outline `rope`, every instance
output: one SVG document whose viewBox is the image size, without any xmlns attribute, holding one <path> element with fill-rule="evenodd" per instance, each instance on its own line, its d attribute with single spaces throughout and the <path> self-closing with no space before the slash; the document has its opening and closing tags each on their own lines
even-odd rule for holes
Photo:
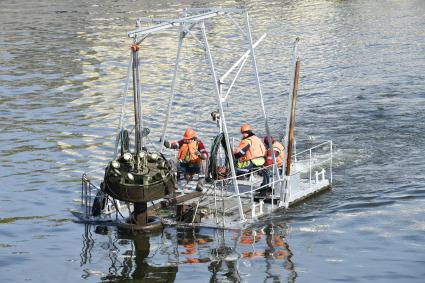
<svg viewBox="0 0 425 283">
<path fill-rule="evenodd" d="M 119 132 L 122 130 L 124 122 L 124 120 L 126 116 L 125 111 L 125 107 L 127 100 L 127 96 L 129 85 L 131 69 L 133 62 L 133 56 L 131 56 L 132 55 L 130 51 L 130 53 L 130 59 L 128 67 L 126 80 L 125 87 L 123 95 L 123 98 L 121 111 L 118 129 L 118 133 Z M 119 140 L 118 136 L 115 143 L 114 156 L 114 158 L 117 154 Z"/>
</svg>

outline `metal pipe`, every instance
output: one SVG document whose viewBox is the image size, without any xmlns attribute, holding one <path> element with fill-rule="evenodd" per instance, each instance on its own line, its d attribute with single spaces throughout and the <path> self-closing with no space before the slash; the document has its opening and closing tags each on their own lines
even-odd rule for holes
<svg viewBox="0 0 425 283">
<path fill-rule="evenodd" d="M 309 149 L 307 149 L 297 153 L 297 156 L 302 154 L 310 150 L 310 149 L 314 149 L 322 146 L 325 144 L 331 143 L 333 141 L 327 141 L 323 142 L 317 145 L 312 147 Z"/>
<path fill-rule="evenodd" d="M 225 118 L 224 111 L 221 99 L 221 95 L 218 83 L 219 82 L 215 71 L 214 64 L 211 52 L 209 46 L 204 22 L 201 22 L 201 28 L 205 46 L 213 78 L 216 95 L 219 108 L 220 116 L 221 122 L 222 120 L 223 131 L 226 143 L 226 146 L 228 154 L 231 171 L 233 179 L 234 188 L 237 195 L 239 207 L 239 212 L 241 221 L 245 221 L 241 199 L 239 194 L 239 190 L 238 183 L 236 177 L 236 172 L 234 167 L 233 152 L 232 147 L 231 149 L 230 143 L 227 126 Z"/>
<path fill-rule="evenodd" d="M 81 183 L 81 205 L 84 205 L 83 196 L 84 198 L 84 184 L 85 172 L 82 176 Z"/>
<path fill-rule="evenodd" d="M 310 147 L 309 152 L 309 183 L 311 187 L 312 181 L 311 183 L 312 173 L 312 166 L 311 162 L 312 154 L 312 150 Z"/>
<path fill-rule="evenodd" d="M 126 79 L 125 88 L 123 96 L 122 108 L 121 111 L 119 124 L 118 128 L 120 132 L 121 131 L 123 127 L 125 116 L 125 107 L 127 99 L 128 87 L 129 89 L 130 74 L 133 62 L 133 58 L 131 50 L 130 53 L 130 59 L 127 71 L 127 75 Z M 114 152 L 114 157 L 117 155 L 118 151 L 118 138 L 116 141 Z"/>
<path fill-rule="evenodd" d="M 225 74 L 220 77 L 220 81 L 223 82 L 230 73 L 245 60 L 247 60 L 247 59 L 251 53 L 251 49 L 249 49 L 233 64 Z M 267 33 L 265 33 L 253 44 L 253 48 L 255 49 L 267 35 Z M 252 41 L 252 37 L 250 37 L 251 39 Z"/>
<path fill-rule="evenodd" d="M 240 14 L 244 12 L 244 9 L 234 8 L 186 8 L 185 10 L 188 12 L 217 12 L 236 13 L 240 13 Z"/>
<path fill-rule="evenodd" d="M 230 14 L 226 14 L 226 15 L 232 22 L 237 28 L 241 33 L 243 35 L 246 37 L 247 37 L 247 34 L 246 33 L 235 20 Z"/>
<path fill-rule="evenodd" d="M 205 49 L 205 47 L 198 37 L 189 29 L 185 28 L 184 31 L 185 32 L 191 35 L 194 40 L 199 44 L 202 49 Z"/>
<path fill-rule="evenodd" d="M 140 125 L 141 115 L 139 111 L 141 110 L 140 103 L 139 73 L 138 71 L 139 67 L 138 54 L 138 47 L 133 49 L 132 48 L 133 54 L 133 67 L 132 71 L 133 77 L 133 84 L 134 102 L 134 106 L 135 128 L 135 144 L 136 154 L 138 154 L 141 150 L 141 129 Z"/>
<path fill-rule="evenodd" d="M 330 182 L 332 185 L 333 179 L 333 172 L 332 174 L 333 160 L 332 162 L 333 158 L 333 144 L 331 140 L 330 143 Z"/>
<path fill-rule="evenodd" d="M 143 110 L 142 105 L 143 107 L 142 101 L 141 90 L 141 86 L 140 73 L 141 75 L 140 63 L 139 50 L 137 53 L 137 70 L 136 74 L 137 78 L 138 94 L 138 101 L 139 107 L 138 105 L 139 117 L 139 129 L 140 143 L 141 147 L 145 146 L 145 138 L 142 134 L 142 129 L 144 128 L 143 117 Z M 139 153 L 141 150 L 140 148 L 140 150 Z"/>
<path fill-rule="evenodd" d="M 221 188 L 221 192 L 222 208 L 222 226 L 224 229 L 225 225 L 225 202 L 223 196 L 223 185 Z"/>
<path fill-rule="evenodd" d="M 163 144 L 169 120 L 171 114 L 171 110 L 174 98 L 175 92 L 175 88 L 176 80 L 178 69 L 180 59 L 181 49 L 183 42 L 184 36 L 182 32 L 183 28 L 181 24 L 179 36 L 179 40 L 177 50 L 176 60 L 174 69 L 171 87 L 171 92 L 169 97 L 168 108 L 166 118 L 161 136 L 160 143 L 160 151 L 162 154 L 163 150 Z"/>
<path fill-rule="evenodd" d="M 247 60 L 246 58 L 242 63 L 237 72 L 235 75 L 235 76 L 227 90 L 226 94 L 223 99 L 225 101 L 227 98 L 236 81 L 239 77 L 241 71 Z"/>
<path fill-rule="evenodd" d="M 276 161 L 276 157 L 273 149 L 271 135 L 268 123 L 268 120 L 265 107 L 264 102 L 262 91 L 261 84 L 258 72 L 257 64 L 255 54 L 255 49 L 253 43 L 252 35 L 249 18 L 248 12 L 246 12 L 245 15 L 246 25 L 249 44 L 250 50 L 252 55 L 251 57 L 255 74 L 256 80 L 257 90 L 260 100 L 265 123 L 266 132 L 268 140 L 268 143 L 271 150 L 271 152 L 273 164 L 277 164 Z M 279 180 L 279 173 L 276 165 L 276 167 L 272 169 L 274 169 L 277 177 Z M 262 35 L 265 37 L 266 33 L 265 35 Z"/>
<path fill-rule="evenodd" d="M 127 33 L 128 37 L 132 38 L 138 35 L 147 34 L 151 33 L 174 27 L 184 22 L 191 23 L 202 21 L 209 18 L 219 15 L 221 15 L 225 13 L 224 11 L 210 11 L 205 13 L 177 19 L 163 19 L 164 22 L 151 27 L 144 28 L 142 29 L 138 29 L 131 31 Z M 160 19 L 155 19 L 158 20 Z"/>
</svg>

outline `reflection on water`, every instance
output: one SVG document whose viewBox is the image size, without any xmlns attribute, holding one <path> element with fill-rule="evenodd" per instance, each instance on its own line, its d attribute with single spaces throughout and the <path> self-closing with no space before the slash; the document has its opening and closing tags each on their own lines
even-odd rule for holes
<svg viewBox="0 0 425 283">
<path fill-rule="evenodd" d="M 172 252 L 175 248 L 176 242 L 169 233 L 165 231 L 159 235 L 151 235 L 139 234 L 128 231 L 115 231 L 106 226 L 96 226 L 85 224 L 85 230 L 82 237 L 81 264 L 83 271 L 82 278 L 86 279 L 92 276 L 98 276 L 103 281 L 114 281 L 135 278 L 142 281 L 146 279 L 153 280 L 157 280 L 155 282 L 174 282 L 178 270 L 176 256 Z M 93 270 L 90 266 L 97 258 L 106 256 L 110 263 L 107 270 Z M 93 237 L 92 232 L 106 236 L 107 241 L 96 243 Z M 151 261 L 151 259 L 157 260 L 158 253 L 167 253 L 163 258 L 165 261 L 161 263 Z M 152 238 L 160 241 L 155 243 L 151 243 Z M 105 240 L 104 236 L 101 240 Z"/>
<path fill-rule="evenodd" d="M 225 230 L 198 228 L 165 228 L 160 234 L 143 234 L 130 231 L 123 231 L 105 226 L 97 226 L 86 224 L 82 238 L 82 244 L 80 265 L 83 271 L 82 278 L 87 279 L 91 277 L 99 278 L 104 282 L 115 282 L 128 279 L 136 279 L 141 281 L 154 280 L 158 282 L 173 282 L 176 278 L 179 269 L 185 270 L 188 266 L 197 265 L 204 265 L 209 272 L 209 282 L 239 282 L 254 278 L 265 280 L 295 282 L 297 275 L 294 264 L 291 259 L 293 254 L 286 239 L 287 228 L 283 224 L 275 225 L 271 224 L 261 229 Z M 94 268 L 98 260 L 106 257 L 110 263 L 107 268 L 99 269 Z M 98 243 L 93 237 L 94 234 L 104 235 Z M 253 265 L 257 271 L 263 269 L 260 274 L 252 274 Z M 275 267 L 276 263 L 284 269 L 285 273 Z"/>
<path fill-rule="evenodd" d="M 344 281 L 349 282 L 422 282 L 425 250 L 424 172 L 425 90 L 425 0 L 364 0 L 350 1 L 328 0 L 291 1 L 210 1 L 54 0 L 1 1 L 0 6 L 0 201 L 0 282 L 78 282 L 84 276 L 86 282 L 112 281 L 106 276 L 117 276 L 117 281 L 128 281 L 136 271 L 146 278 L 146 267 L 171 267 L 169 272 L 148 275 L 173 278 L 177 281 L 199 282 L 199 278 L 210 280 L 259 282 L 264 280 L 314 282 Z M 284 213 L 269 216 L 274 223 L 285 223 L 292 228 L 283 231 L 282 247 L 276 245 L 274 236 L 260 235 L 262 229 L 254 229 L 261 239 L 251 245 L 252 231 L 224 231 L 225 249 L 220 249 L 222 237 L 209 230 L 191 231 L 167 228 L 161 235 L 150 235 L 143 245 L 145 252 L 136 253 L 136 236 L 125 236 L 110 228 L 106 229 L 67 222 L 51 222 L 55 219 L 67 219 L 74 200 L 79 198 L 79 180 L 83 171 L 102 170 L 112 154 L 129 51 L 126 31 L 134 28 L 134 19 L 141 16 L 167 16 L 189 6 L 236 6 L 249 8 L 256 36 L 268 31 L 268 38 L 258 48 L 258 62 L 272 133 L 281 134 L 282 118 L 286 111 L 289 45 L 295 37 L 300 37 L 301 75 L 297 113 L 296 136 L 300 146 L 309 139 L 319 141 L 332 139 L 337 146 L 333 190 Z M 206 146 L 216 129 L 211 123 L 209 105 L 215 105 L 210 77 L 205 75 L 205 57 L 189 41 L 182 56 L 182 75 L 177 92 L 175 117 L 186 117 L 198 129 Z M 177 44 L 177 35 L 164 33 L 157 39 L 147 40 L 142 48 L 142 73 L 147 83 L 143 91 L 145 114 L 150 116 L 146 122 L 154 133 L 163 119 Z M 264 126 L 258 117 L 258 105 L 252 104 L 256 88 L 248 84 L 235 86 L 236 95 L 228 100 L 229 128 L 236 136 L 242 120 L 249 119 L 258 130 Z M 218 33 L 231 31 L 227 24 L 216 24 L 208 27 L 218 37 L 210 42 L 215 53 L 219 43 L 237 42 L 237 38 L 220 38 Z M 226 68 L 225 60 L 234 61 L 241 52 L 229 45 L 216 66 Z M 179 137 L 187 124 L 176 118 L 171 123 L 170 138 Z"/>
</svg>

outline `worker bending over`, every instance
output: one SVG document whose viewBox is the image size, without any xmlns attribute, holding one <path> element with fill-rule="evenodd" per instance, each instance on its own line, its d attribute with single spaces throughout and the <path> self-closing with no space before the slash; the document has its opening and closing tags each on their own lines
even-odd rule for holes
<svg viewBox="0 0 425 283">
<path fill-rule="evenodd" d="M 196 134 L 194 130 L 189 127 L 185 132 L 182 139 L 178 141 L 164 141 L 164 146 L 168 148 L 179 149 L 177 157 L 179 161 L 178 169 L 184 173 L 184 177 L 187 183 L 192 179 L 194 174 L 199 174 L 198 182 L 196 188 L 197 191 L 202 191 L 203 186 L 205 183 L 205 176 L 207 168 L 207 164 L 208 154 L 202 141 L 196 137 Z"/>
</svg>

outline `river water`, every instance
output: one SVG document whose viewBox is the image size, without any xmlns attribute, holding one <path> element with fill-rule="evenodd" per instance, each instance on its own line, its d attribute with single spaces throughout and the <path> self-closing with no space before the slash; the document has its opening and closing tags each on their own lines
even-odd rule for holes
<svg viewBox="0 0 425 283">
<path fill-rule="evenodd" d="M 425 275 L 425 167 L 423 162 L 425 121 L 425 2 L 421 0 L 293 1 L 48 1 L 19 1 L 3 0 L 0 4 L 0 189 L 0 282 L 127 282 L 131 281 L 144 282 L 333 282 L 423 282 Z M 114 228 L 76 223 L 70 211 L 78 206 L 81 173 L 86 172 L 101 172 L 111 157 L 118 123 L 130 45 L 126 32 L 134 28 L 134 20 L 140 16 L 174 16 L 185 7 L 206 7 L 210 6 L 245 7 L 250 13 L 255 39 L 267 30 L 268 38 L 258 47 L 257 56 L 267 109 L 273 134 L 281 136 L 287 111 L 288 75 L 292 42 L 300 36 L 301 77 L 297 111 L 296 135 L 300 149 L 307 144 L 332 139 L 335 145 L 333 189 L 294 208 L 273 214 L 250 230 L 258 232 L 258 240 L 254 246 L 236 241 L 236 231 L 166 229 L 161 233 L 146 236 L 121 233 Z M 209 116 L 211 111 L 216 109 L 211 79 L 206 68 L 205 55 L 189 37 L 182 52 L 182 65 L 168 138 L 178 138 L 189 124 L 195 128 L 208 146 L 217 130 Z M 152 139 L 157 139 L 164 116 L 177 43 L 177 32 L 168 32 L 146 39 L 141 48 L 144 114 L 146 123 L 152 130 Z M 248 67 L 241 75 L 241 79 L 225 108 L 231 134 L 237 137 L 241 122 L 250 122 L 260 135 L 264 133 L 254 81 Z M 244 51 L 243 42 L 229 20 L 221 19 L 207 25 L 213 54 L 220 74 Z M 210 257 L 218 246 L 231 248 L 226 259 L 188 264 L 189 257 L 204 259 Z M 274 226 L 274 234 L 265 229 L 266 235 L 259 234 L 268 224 Z"/>
</svg>

